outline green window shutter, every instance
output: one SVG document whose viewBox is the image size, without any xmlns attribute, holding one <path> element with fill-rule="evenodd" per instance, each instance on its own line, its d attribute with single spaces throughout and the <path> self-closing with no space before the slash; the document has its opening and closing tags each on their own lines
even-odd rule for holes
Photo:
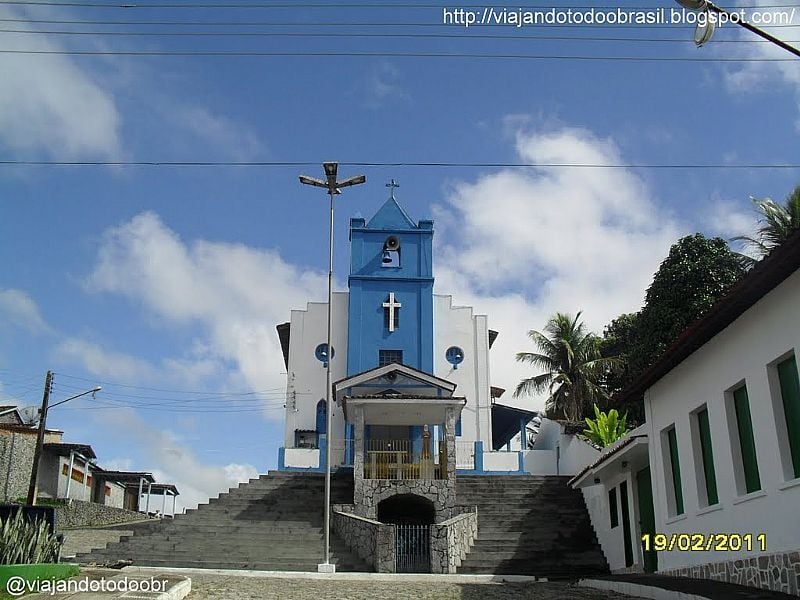
<svg viewBox="0 0 800 600">
<path fill-rule="evenodd" d="M 777 368 L 785 415 L 794 473 L 794 477 L 800 477 L 800 382 L 798 378 L 798 371 L 796 357 L 792 357 L 778 364 Z"/>
<path fill-rule="evenodd" d="M 753 431 L 747 391 L 746 386 L 742 386 L 734 392 L 734 403 L 743 464 L 745 476 L 746 492 L 750 493 L 761 489 Z"/>
<path fill-rule="evenodd" d="M 613 528 L 617 527 L 619 524 L 616 488 L 612 488 L 608 493 L 609 504 L 610 518 L 610 527 Z"/>
<path fill-rule="evenodd" d="M 680 515 L 684 513 L 680 467 L 677 441 L 675 428 L 674 427 L 668 431 L 668 441 L 672 474 L 674 495 L 675 499 L 676 514 Z"/>
<path fill-rule="evenodd" d="M 707 493 L 708 505 L 714 505 L 718 503 L 718 495 L 713 456 L 713 449 L 711 439 L 708 411 L 706 408 L 697 413 L 698 427 L 699 431 L 703 466 Z"/>
</svg>

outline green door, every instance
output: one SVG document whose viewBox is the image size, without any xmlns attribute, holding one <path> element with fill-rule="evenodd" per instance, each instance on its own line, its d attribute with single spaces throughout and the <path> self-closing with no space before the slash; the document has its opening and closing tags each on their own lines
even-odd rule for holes
<svg viewBox="0 0 800 600">
<path fill-rule="evenodd" d="M 638 504 L 640 531 L 642 535 L 648 534 L 652 537 L 655 533 L 655 518 L 651 482 L 650 468 L 648 467 L 636 473 L 636 481 L 638 496 Z M 654 550 L 648 551 L 643 550 L 644 566 L 644 571 L 649 573 L 657 571 L 658 566 L 657 561 L 657 554 Z"/>
</svg>

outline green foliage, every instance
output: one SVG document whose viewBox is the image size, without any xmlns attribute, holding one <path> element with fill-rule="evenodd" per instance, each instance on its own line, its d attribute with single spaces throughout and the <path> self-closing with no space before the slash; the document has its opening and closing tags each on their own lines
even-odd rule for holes
<svg viewBox="0 0 800 600">
<path fill-rule="evenodd" d="M 617 409 L 611 409 L 606 413 L 600 411 L 599 407 L 595 403 L 594 407 L 595 419 L 587 418 L 585 420 L 589 428 L 582 432 L 593 442 L 598 445 L 604 447 L 613 443 L 622 437 L 627 433 L 626 420 L 627 422 L 627 413 L 620 419 Z"/>
<path fill-rule="evenodd" d="M 634 345 L 636 338 L 639 313 L 627 313 L 619 316 L 604 328 L 603 336 L 600 342 L 600 351 L 602 357 L 616 357 L 620 364 L 618 369 L 606 373 L 601 382 L 601 386 L 610 397 L 623 389 L 631 380 L 630 373 L 628 368 L 629 354 Z"/>
<path fill-rule="evenodd" d="M 603 356 L 618 356 L 624 365 L 617 375 L 602 382 L 608 394 L 616 394 L 653 363 L 690 324 L 704 315 L 745 274 L 745 268 L 737 256 L 721 238 L 708 238 L 698 233 L 681 239 L 671 247 L 669 254 L 660 266 L 646 294 L 645 305 L 639 313 L 622 315 L 605 328 L 601 349 Z M 636 422 L 644 421 L 642 398 L 637 398 L 626 405 L 630 418 Z"/>
<path fill-rule="evenodd" d="M 784 242 L 795 231 L 800 228 L 800 186 L 799 184 L 787 198 L 784 205 L 779 204 L 771 199 L 752 199 L 759 214 L 759 225 L 755 237 L 747 236 L 740 236 L 732 239 L 742 241 L 761 257 L 766 256 L 771 250 Z"/>
<path fill-rule="evenodd" d="M 22 510 L 17 510 L 14 515 L 4 520 L 0 519 L 0 564 L 26 564 L 56 562 L 58 558 L 61 545 L 55 535 L 50 532 L 49 524 L 44 520 L 27 521 L 24 517 Z"/>
<path fill-rule="evenodd" d="M 542 373 L 535 376 L 521 380 L 514 393 L 515 397 L 547 392 L 546 413 L 550 418 L 578 420 L 587 412 L 593 403 L 607 397 L 599 382 L 608 373 L 618 368 L 619 362 L 614 357 L 602 357 L 600 353 L 600 338 L 586 330 L 579 311 L 575 317 L 562 313 L 556 313 L 545 326 L 544 333 L 533 330 L 527 332 L 539 352 L 519 352 L 516 357 L 516 361 L 530 364 Z"/>
</svg>

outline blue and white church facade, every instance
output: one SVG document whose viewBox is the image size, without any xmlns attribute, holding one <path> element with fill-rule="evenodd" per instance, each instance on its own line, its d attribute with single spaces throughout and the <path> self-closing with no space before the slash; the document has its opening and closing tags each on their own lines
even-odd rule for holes
<svg viewBox="0 0 800 600">
<path fill-rule="evenodd" d="M 425 398 L 451 398 L 455 417 L 455 468 L 473 473 L 525 473 L 526 435 L 522 435 L 522 452 L 501 451 L 513 437 L 517 437 L 536 413 L 498 405 L 494 398 L 503 392 L 490 384 L 489 350 L 498 333 L 490 330 L 487 316 L 475 314 L 471 307 L 453 305 L 452 296 L 434 294 L 433 220 L 412 220 L 392 195 L 371 219 L 355 218 L 350 219 L 350 270 L 347 292 L 334 292 L 332 304 L 332 350 L 327 352 L 327 303 L 309 302 L 304 309 L 292 310 L 290 322 L 277 326 L 287 369 L 284 444 L 279 456 L 280 470 L 324 470 L 325 444 L 331 444 L 332 468 L 354 468 L 356 456 L 353 386 L 343 386 L 354 381 L 364 390 L 373 389 L 382 402 L 367 408 L 363 442 L 367 469 L 383 462 L 399 478 L 412 476 L 396 470 L 401 463 L 417 464 L 423 454 L 439 465 L 438 444 L 445 439 L 445 411 L 432 411 Z M 325 405 L 326 365 L 330 358 L 335 401 L 330 435 L 326 430 Z"/>
</svg>

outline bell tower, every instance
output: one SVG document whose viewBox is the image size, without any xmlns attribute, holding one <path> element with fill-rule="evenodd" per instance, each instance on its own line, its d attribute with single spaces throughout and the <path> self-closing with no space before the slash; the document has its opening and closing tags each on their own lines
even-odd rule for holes
<svg viewBox="0 0 800 600">
<path fill-rule="evenodd" d="M 393 180 L 387 185 L 391 190 L 391 195 L 371 219 L 355 218 L 350 219 L 351 264 L 349 281 L 347 374 L 354 375 L 382 365 L 396 362 L 433 374 L 433 291 L 432 252 L 433 221 L 423 219 L 416 224 L 397 202 L 394 192 L 398 185 Z"/>
</svg>

